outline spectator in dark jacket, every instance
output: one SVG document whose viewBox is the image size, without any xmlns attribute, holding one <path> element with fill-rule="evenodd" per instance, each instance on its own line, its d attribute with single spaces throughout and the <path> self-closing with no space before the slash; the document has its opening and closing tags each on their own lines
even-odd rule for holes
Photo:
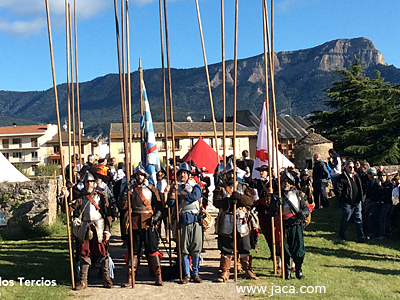
<svg viewBox="0 0 400 300">
<path fill-rule="evenodd" d="M 380 240 L 385 238 L 386 217 L 387 217 L 389 211 L 392 206 L 392 195 L 393 185 L 389 179 L 388 181 L 387 175 L 384 171 L 378 172 L 378 178 L 371 192 L 371 200 L 374 201 L 368 216 L 368 232 L 367 237 L 369 238 L 373 235 L 374 227 L 375 222 L 379 215 L 379 228 L 378 239 Z"/>
<path fill-rule="evenodd" d="M 356 226 L 357 238 L 358 242 L 365 242 L 362 223 L 362 208 L 361 204 L 363 197 L 363 193 L 362 184 L 360 179 L 358 175 L 354 170 L 354 163 L 351 161 L 346 161 L 344 165 L 344 172 L 338 176 L 335 188 L 335 193 L 337 197 L 341 204 L 342 211 L 342 215 L 339 232 L 339 238 L 346 239 L 345 233 L 346 233 L 349 221 L 353 218 L 355 222 Z"/>
<path fill-rule="evenodd" d="M 314 203 L 315 201 L 316 208 L 321 208 L 329 206 L 326 190 L 327 183 L 327 179 L 329 175 L 325 162 L 323 162 L 319 153 L 315 153 L 313 157 L 314 162 L 313 175 Z"/>
</svg>

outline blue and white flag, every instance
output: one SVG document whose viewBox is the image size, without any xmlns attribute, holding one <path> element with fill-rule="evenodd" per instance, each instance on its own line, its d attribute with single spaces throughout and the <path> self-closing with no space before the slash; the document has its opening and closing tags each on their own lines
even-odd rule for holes
<svg viewBox="0 0 400 300">
<path fill-rule="evenodd" d="M 156 172 L 160 170 L 160 164 L 156 142 L 156 140 L 153 126 L 149 103 L 144 82 L 142 80 L 143 91 L 142 89 L 144 101 L 144 116 L 142 116 L 141 125 L 142 128 L 145 132 L 144 143 L 146 151 L 145 156 L 145 166 L 147 173 L 151 176 L 147 179 L 155 186 L 157 182 Z"/>
</svg>

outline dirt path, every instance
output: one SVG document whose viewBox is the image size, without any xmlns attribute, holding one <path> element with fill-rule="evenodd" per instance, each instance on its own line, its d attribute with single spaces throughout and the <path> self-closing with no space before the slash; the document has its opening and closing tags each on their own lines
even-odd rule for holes
<svg viewBox="0 0 400 300">
<path fill-rule="evenodd" d="M 164 255 L 162 259 L 164 287 L 158 287 L 154 285 L 154 278 L 149 272 L 146 259 L 141 259 L 141 264 L 138 269 L 138 273 L 136 277 L 136 284 L 134 289 L 128 288 L 119 288 L 120 284 L 127 281 L 127 267 L 124 260 L 124 256 L 127 251 L 123 246 L 119 235 L 119 226 L 113 226 L 115 230 L 114 235 L 111 239 L 109 251 L 114 262 L 115 266 L 115 277 L 113 280 L 115 287 L 111 289 L 106 289 L 102 288 L 102 280 L 97 278 L 97 269 L 91 269 L 89 273 L 89 288 L 79 292 L 71 291 L 70 293 L 73 298 L 98 300 L 103 299 L 131 299 L 134 297 L 137 299 L 149 299 L 154 300 L 161 299 L 165 300 L 169 297 L 173 297 L 173 299 L 239 299 L 240 295 L 236 291 L 236 284 L 232 279 L 225 283 L 217 283 L 220 252 L 217 248 L 217 242 L 213 227 L 206 232 L 204 246 L 206 252 L 202 253 L 203 257 L 203 263 L 200 267 L 200 274 L 203 280 L 202 284 L 196 284 L 191 282 L 185 285 L 180 284 L 174 279 L 167 278 L 172 276 L 179 279 L 179 271 L 177 271 L 175 276 L 172 275 L 169 267 L 169 256 L 162 242 L 159 246 L 161 251 Z M 164 245 L 168 248 L 168 243 Z"/>
</svg>

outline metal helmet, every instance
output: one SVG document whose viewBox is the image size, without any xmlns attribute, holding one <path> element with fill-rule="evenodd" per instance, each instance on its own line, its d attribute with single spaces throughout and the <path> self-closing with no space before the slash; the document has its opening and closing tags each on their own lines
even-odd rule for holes
<svg viewBox="0 0 400 300">
<path fill-rule="evenodd" d="M 146 170 L 142 163 L 143 162 L 139 162 L 138 166 L 135 168 L 134 173 L 135 174 L 139 172 L 140 173 L 146 177 L 146 179 L 149 175 Z"/>
<path fill-rule="evenodd" d="M 86 172 L 86 173 L 83 178 L 83 182 L 88 181 L 94 181 L 96 180 L 93 174 L 89 172 Z"/>
<path fill-rule="evenodd" d="M 179 167 L 177 171 L 177 175 L 178 174 L 182 171 L 188 171 L 186 172 L 191 173 L 192 170 L 190 166 L 185 162 L 183 162 Z"/>
<path fill-rule="evenodd" d="M 282 172 L 281 171 L 280 181 L 282 181 L 286 179 L 288 179 L 289 183 L 292 185 L 296 184 L 295 183 L 295 180 L 292 174 L 286 169 Z"/>
</svg>

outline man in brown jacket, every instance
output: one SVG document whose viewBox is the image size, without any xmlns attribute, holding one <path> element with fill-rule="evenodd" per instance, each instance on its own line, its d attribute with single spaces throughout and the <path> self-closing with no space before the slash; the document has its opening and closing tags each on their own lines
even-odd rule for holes
<svg viewBox="0 0 400 300">
<path fill-rule="evenodd" d="M 135 273 L 139 264 L 140 251 L 142 243 L 144 243 L 145 254 L 147 258 L 149 265 L 152 269 L 155 275 L 155 284 L 161 286 L 163 285 L 161 274 L 161 264 L 160 260 L 162 256 L 158 248 L 158 236 L 156 228 L 162 217 L 162 205 L 158 189 L 147 180 L 148 174 L 140 162 L 134 173 L 134 179 L 128 184 L 120 198 L 119 205 L 121 209 L 128 209 L 128 203 L 127 194 L 131 193 L 132 220 L 133 242 L 134 257 L 132 267 L 132 260 L 129 258 L 128 281 L 123 287 L 130 287 L 132 284 L 132 269 Z M 127 230 L 126 234 L 129 234 L 129 216 L 127 212 L 123 221 Z M 128 235 L 127 242 L 128 249 L 130 249 L 130 239 Z"/>
<path fill-rule="evenodd" d="M 250 239 L 249 214 L 250 208 L 257 197 L 254 189 L 250 188 L 248 184 L 236 181 L 236 186 L 234 187 L 234 171 L 232 162 L 230 161 L 223 170 L 222 163 L 219 168 L 222 169 L 223 176 L 221 185 L 216 187 L 213 193 L 213 204 L 219 209 L 219 213 L 217 222 L 218 248 L 221 252 L 220 269 L 223 271 L 218 279 L 219 282 L 225 282 L 229 279 L 231 262 L 234 249 L 233 230 L 237 230 L 237 249 L 240 256 L 240 261 L 247 279 L 259 279 L 251 268 L 250 256 L 251 244 Z M 237 217 L 237 228 L 233 229 L 233 218 Z M 234 204 L 236 204 L 236 212 L 233 211 Z"/>
</svg>

